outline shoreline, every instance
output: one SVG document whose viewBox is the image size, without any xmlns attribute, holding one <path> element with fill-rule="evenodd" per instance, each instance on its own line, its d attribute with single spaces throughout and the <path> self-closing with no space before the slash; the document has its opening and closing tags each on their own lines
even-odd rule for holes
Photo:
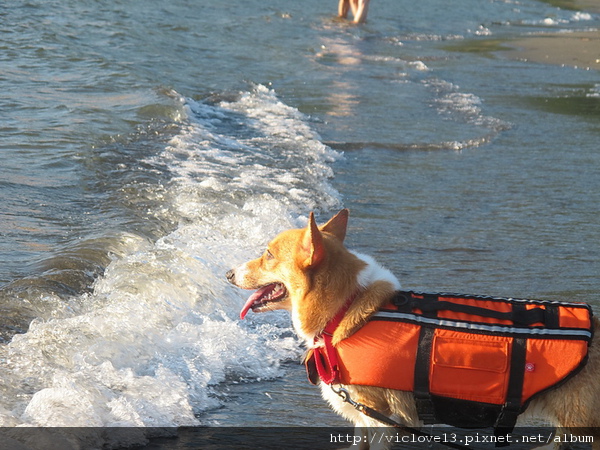
<svg viewBox="0 0 600 450">
<path fill-rule="evenodd" d="M 512 49 L 503 50 L 503 54 L 513 59 L 578 68 L 589 70 L 600 70 L 600 30 L 589 30 L 591 31 L 557 32 L 543 33 L 521 37 L 507 43 Z M 559 0 L 555 2 L 561 7 L 596 14 L 600 14 L 600 0 Z"/>
<path fill-rule="evenodd" d="M 600 29 L 591 31 L 563 32 L 531 35 L 506 42 L 512 49 L 501 50 L 503 54 L 510 58 L 514 59 L 578 68 L 588 70 L 600 70 Z"/>
</svg>

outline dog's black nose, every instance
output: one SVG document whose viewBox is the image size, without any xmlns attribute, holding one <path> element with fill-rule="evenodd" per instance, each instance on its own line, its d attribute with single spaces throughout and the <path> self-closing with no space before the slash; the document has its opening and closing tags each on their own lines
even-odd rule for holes
<svg viewBox="0 0 600 450">
<path fill-rule="evenodd" d="M 227 279 L 230 283 L 234 283 L 235 279 L 235 275 L 234 270 L 230 270 L 226 273 L 226 277 Z"/>
</svg>

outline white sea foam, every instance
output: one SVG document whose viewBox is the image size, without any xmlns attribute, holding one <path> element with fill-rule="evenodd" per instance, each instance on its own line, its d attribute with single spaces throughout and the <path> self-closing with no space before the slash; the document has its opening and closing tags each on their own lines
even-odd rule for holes
<svg viewBox="0 0 600 450">
<path fill-rule="evenodd" d="M 460 88 L 452 83 L 438 79 L 431 79 L 424 82 L 436 93 L 434 105 L 440 114 L 456 120 L 458 119 L 467 123 L 486 128 L 490 130 L 490 134 L 482 137 L 478 139 L 454 143 L 453 148 L 458 150 L 468 146 L 475 146 L 488 141 L 490 137 L 503 130 L 510 128 L 510 124 L 497 118 L 484 114 L 482 107 L 482 102 L 481 98 L 474 94 L 466 92 L 462 92 Z"/>
<path fill-rule="evenodd" d="M 579 11 L 574 13 L 571 17 L 571 21 L 589 21 L 593 20 L 593 16 L 590 13 Z"/>
<path fill-rule="evenodd" d="M 138 241 L 125 254 L 114 258 L 90 293 L 71 300 L 76 308 L 63 308 L 60 317 L 34 321 L 26 334 L 16 335 L 10 343 L 0 349 L 0 372 L 3 382 L 0 410 L 0 426 L 103 427 L 171 427 L 201 424 L 201 412 L 219 405 L 211 390 L 224 380 L 247 380 L 279 377 L 281 361 L 299 356 L 298 344 L 289 332 L 290 320 L 286 313 L 253 316 L 241 323 L 237 317 L 246 295 L 227 283 L 223 274 L 234 265 L 255 255 L 266 242 L 281 229 L 302 225 L 309 209 L 328 210 L 340 206 L 339 196 L 326 180 L 332 175 L 330 163 L 340 156 L 321 143 L 302 114 L 278 100 L 274 93 L 260 85 L 237 100 L 211 105 L 174 95 L 181 102 L 184 115 L 179 132 L 161 154 L 148 159 L 147 163 L 168 168 L 173 178 L 164 191 L 164 206 L 180 224 L 176 230 L 156 242 Z M 116 436 L 92 431 L 84 436 L 84 448 L 143 443 L 147 434 Z"/>
<path fill-rule="evenodd" d="M 529 25 L 538 25 L 552 27 L 569 24 L 575 22 L 590 21 L 595 18 L 589 13 L 581 11 L 573 12 L 564 11 L 560 11 L 554 15 L 540 19 L 532 19 L 524 20 L 522 23 Z"/>
<path fill-rule="evenodd" d="M 587 94 L 586 92 L 586 97 L 591 98 L 600 98 L 600 84 L 595 84 L 594 87 L 591 88 Z"/>
</svg>

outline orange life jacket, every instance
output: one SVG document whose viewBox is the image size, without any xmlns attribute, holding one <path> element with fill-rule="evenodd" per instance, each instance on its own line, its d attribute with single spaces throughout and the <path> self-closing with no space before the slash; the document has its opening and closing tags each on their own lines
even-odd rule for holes
<svg viewBox="0 0 600 450">
<path fill-rule="evenodd" d="M 316 382 L 316 375 L 328 384 L 366 385 L 413 392 L 420 418 L 426 423 L 444 423 L 461 427 L 494 427 L 511 431 L 518 416 L 535 395 L 557 386 L 579 371 L 586 364 L 588 347 L 593 333 L 591 308 L 587 304 L 444 294 L 428 294 L 399 290 L 391 303 L 372 315 L 367 323 L 355 333 L 334 347 L 330 344 L 315 349 L 306 361 L 307 369 L 313 369 L 311 381 Z M 330 336 L 341 319 L 341 311 L 325 333 Z"/>
</svg>

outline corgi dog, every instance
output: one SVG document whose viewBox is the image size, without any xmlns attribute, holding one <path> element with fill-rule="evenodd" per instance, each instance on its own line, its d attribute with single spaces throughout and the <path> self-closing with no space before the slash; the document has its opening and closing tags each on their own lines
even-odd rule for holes
<svg viewBox="0 0 600 450">
<path fill-rule="evenodd" d="M 318 226 L 311 212 L 306 228 L 283 231 L 270 242 L 262 255 L 231 270 L 226 275 L 229 282 L 243 289 L 256 290 L 243 306 L 240 316 L 244 318 L 250 310 L 257 313 L 283 309 L 291 312 L 293 327 L 309 350 L 323 345 L 323 330 L 343 309 L 344 313 L 329 340 L 334 347 L 351 336 L 367 323 L 369 318 L 388 303 L 401 286 L 395 276 L 372 258 L 349 250 L 344 246 L 349 214 L 348 209 L 343 209 L 322 226 Z M 534 398 L 520 418 L 528 415 L 572 433 L 597 436 L 600 444 L 600 353 L 597 339 L 592 339 L 588 352 L 588 362 L 578 373 L 556 388 L 542 393 Z M 373 409 L 406 427 L 419 427 L 423 424 L 420 420 L 413 392 L 363 385 L 343 385 L 346 391 L 355 402 Z M 365 414 L 332 390 L 329 385 L 321 381 L 320 385 L 323 396 L 335 411 L 359 427 L 361 436 L 385 425 L 378 420 Z M 366 438 L 360 445 L 364 448 L 370 448 Z M 593 326 L 597 331 L 600 323 L 593 318 Z M 593 448 L 600 448 L 596 442 Z"/>
<path fill-rule="evenodd" d="M 338 7 L 338 16 L 343 19 L 347 18 L 348 13 L 350 8 L 352 9 L 353 19 L 353 23 L 363 23 L 366 21 L 368 10 L 370 0 L 340 0 Z"/>
</svg>

